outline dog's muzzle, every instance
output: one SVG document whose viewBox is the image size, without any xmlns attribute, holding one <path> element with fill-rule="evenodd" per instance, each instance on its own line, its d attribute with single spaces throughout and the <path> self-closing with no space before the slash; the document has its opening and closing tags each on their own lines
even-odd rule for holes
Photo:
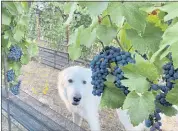
<svg viewBox="0 0 178 131">
<path fill-rule="evenodd" d="M 72 104 L 75 105 L 79 105 L 79 103 L 81 99 L 81 95 L 78 95 L 73 97 L 73 101 Z"/>
</svg>

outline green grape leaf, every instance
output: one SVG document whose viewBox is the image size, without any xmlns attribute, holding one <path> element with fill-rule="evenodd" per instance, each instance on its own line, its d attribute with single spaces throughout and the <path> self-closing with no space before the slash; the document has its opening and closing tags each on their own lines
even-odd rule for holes
<svg viewBox="0 0 178 131">
<path fill-rule="evenodd" d="M 22 66 L 20 62 L 8 62 L 8 64 L 9 68 L 14 70 L 15 71 L 15 75 L 18 76 L 20 75 L 20 69 Z"/>
<path fill-rule="evenodd" d="M 161 61 L 163 58 L 167 58 L 166 57 L 170 51 L 171 53 L 172 51 L 172 56 L 173 64 L 175 68 L 178 68 L 178 58 L 177 60 L 178 56 L 177 48 L 178 50 L 178 45 L 176 42 L 172 44 L 167 48 L 167 50 L 163 52 L 160 56 Z M 166 43 L 165 45 L 161 45 L 163 46 L 167 46 Z"/>
<path fill-rule="evenodd" d="M 175 85 L 174 83 L 174 88 L 168 92 L 168 94 L 166 96 L 166 100 L 172 104 L 174 105 L 178 105 L 178 99 L 176 99 L 178 94 L 178 83 L 176 83 Z"/>
<path fill-rule="evenodd" d="M 167 28 L 167 29 L 164 33 L 162 37 L 163 39 L 162 44 L 169 44 L 169 45 L 173 43 L 178 43 L 178 36 L 177 38 L 178 34 L 178 29 L 177 31 L 178 27 L 178 22 L 173 25 Z"/>
<path fill-rule="evenodd" d="M 133 51 L 133 48 L 130 47 L 132 47 L 131 42 L 128 38 L 127 40 L 126 34 L 126 30 L 125 29 L 121 29 L 119 33 L 120 37 L 120 42 L 124 49 L 128 51 L 128 50 Z"/>
<path fill-rule="evenodd" d="M 174 107 L 166 107 L 160 104 L 161 103 L 156 103 L 156 108 L 157 106 L 160 110 L 161 108 L 162 113 L 166 115 L 167 116 L 172 117 L 170 116 L 175 116 L 178 112 Z"/>
<path fill-rule="evenodd" d="M 30 58 L 28 54 L 23 55 L 21 56 L 21 60 L 20 60 L 23 65 L 29 64 L 28 63 L 30 60 Z"/>
<path fill-rule="evenodd" d="M 5 4 L 6 9 L 7 8 L 11 15 L 18 15 L 18 13 L 15 5 L 14 2 L 2 2 L 4 6 Z"/>
<path fill-rule="evenodd" d="M 164 44 L 166 45 L 161 45 L 159 49 L 160 50 L 158 50 L 154 53 L 150 59 L 150 62 L 153 62 L 151 63 L 155 62 L 160 59 L 160 56 L 166 51 L 167 51 L 168 46 L 167 48 L 168 45 Z"/>
<path fill-rule="evenodd" d="M 126 98 L 123 105 L 123 109 L 128 109 L 128 113 L 130 117 L 131 123 L 135 126 L 139 125 L 141 123 L 150 116 L 148 115 L 152 113 L 153 113 L 155 108 L 154 101 L 155 99 L 153 94 L 151 93 L 153 92 L 147 92 L 143 93 L 145 94 L 139 95 L 134 91 L 133 91 L 129 93 Z M 138 114 L 139 111 L 139 116 Z"/>
<path fill-rule="evenodd" d="M 24 10 L 22 4 L 21 6 L 21 2 L 14 2 L 14 4 L 19 14 L 23 14 Z"/>
<path fill-rule="evenodd" d="M 21 17 L 19 21 L 19 24 L 22 25 L 26 26 L 28 23 L 29 17 L 25 15 L 21 16 Z"/>
<path fill-rule="evenodd" d="M 24 36 L 24 31 L 19 29 L 17 29 L 14 35 L 14 39 L 18 42 L 21 41 L 21 40 Z"/>
<path fill-rule="evenodd" d="M 124 86 L 128 87 L 130 91 L 134 91 L 134 90 L 138 93 L 142 93 L 147 92 L 150 87 L 150 84 L 149 83 L 144 76 L 139 75 L 129 71 L 130 72 L 124 72 L 124 77 L 130 78 L 128 79 L 121 80 L 121 82 Z"/>
<path fill-rule="evenodd" d="M 173 64 L 175 69 L 178 68 L 178 42 L 173 43 L 170 47 L 169 50 L 169 51 L 173 53 L 172 54 Z"/>
<path fill-rule="evenodd" d="M 67 20 L 64 24 L 65 25 L 71 24 L 70 23 L 72 20 L 75 9 L 76 11 L 77 6 L 77 2 L 73 2 L 71 6 L 69 16 Z"/>
<path fill-rule="evenodd" d="M 96 30 L 95 28 L 92 32 L 91 29 L 92 28 L 89 28 L 85 29 L 81 31 L 79 39 L 80 39 L 80 43 L 81 45 L 85 45 L 86 47 L 90 48 L 93 43 L 95 42 L 96 38 Z"/>
<path fill-rule="evenodd" d="M 122 12 L 122 7 L 121 9 L 122 4 L 117 2 L 118 3 L 112 2 L 108 5 L 107 11 L 108 13 L 108 15 L 110 15 L 112 22 L 113 22 L 118 25 L 121 24 L 122 21 L 121 21 L 123 17 Z"/>
<path fill-rule="evenodd" d="M 136 55 L 135 57 L 136 63 L 134 64 L 129 64 L 123 67 L 122 68 L 122 69 L 124 73 L 127 72 L 132 72 L 134 73 L 145 77 L 152 81 L 154 81 L 158 79 L 160 74 L 158 72 L 154 64 L 149 62 L 149 61 L 143 59 L 140 55 Z"/>
<path fill-rule="evenodd" d="M 72 60 L 77 60 L 81 55 L 81 51 L 80 46 L 78 46 L 74 44 L 70 45 L 69 44 L 68 51 L 69 55 Z"/>
<path fill-rule="evenodd" d="M 11 20 L 11 16 L 10 15 L 7 11 L 6 9 L 2 9 L 2 24 L 6 25 L 10 25 Z"/>
<path fill-rule="evenodd" d="M 88 10 L 90 15 L 93 17 L 95 17 L 99 15 L 107 8 L 108 4 L 108 2 L 85 2 L 83 5 L 87 7 Z"/>
<path fill-rule="evenodd" d="M 82 27 L 81 25 L 80 27 L 76 29 L 74 33 L 70 36 L 69 43 L 69 45 L 72 45 L 73 44 L 77 46 L 78 48 L 80 46 L 81 42 L 80 38 L 81 40 L 80 35 L 82 35 L 82 33 L 81 33 L 84 29 L 83 25 Z M 84 41 L 82 38 L 82 43 Z M 87 32 L 87 31 L 86 30 L 86 32 Z"/>
<path fill-rule="evenodd" d="M 28 48 L 28 52 L 31 58 L 32 57 L 33 57 L 37 55 L 38 53 L 38 45 L 37 44 L 32 42 L 32 43 L 29 44 Z"/>
<path fill-rule="evenodd" d="M 146 24 L 146 13 L 145 13 L 140 10 L 139 9 L 139 4 L 133 3 L 135 4 L 125 3 L 110 3 L 108 6 L 107 10 L 109 15 L 111 16 L 111 20 L 118 25 L 120 25 L 122 23 L 123 15 L 126 19 L 126 20 L 131 27 L 138 31 L 139 31 L 143 32 L 145 28 Z"/>
<path fill-rule="evenodd" d="M 165 58 L 165 56 L 169 53 L 168 48 L 167 46 L 169 45 L 164 44 L 166 45 L 161 45 L 158 51 L 157 51 L 151 56 L 150 61 L 150 62 L 154 64 L 157 69 L 160 75 L 161 74 L 163 73 L 162 66 L 169 61 L 167 60 L 169 59 Z M 165 53 L 166 55 L 165 54 L 164 59 L 162 57 Z"/>
<path fill-rule="evenodd" d="M 105 82 L 105 85 L 108 87 L 105 87 L 104 92 L 102 95 L 101 101 L 100 103 L 100 107 L 103 108 L 109 108 L 113 109 L 120 108 L 122 106 L 126 96 L 125 96 L 123 92 L 115 86 L 113 82 Z"/>
<path fill-rule="evenodd" d="M 104 25 L 99 25 L 96 30 L 97 37 L 105 44 L 103 45 L 109 45 L 110 42 L 116 37 L 117 33 L 117 29 L 114 27 L 108 27 Z"/>
<path fill-rule="evenodd" d="M 128 37 L 131 41 L 132 45 L 133 45 L 134 49 L 138 50 L 141 54 L 143 54 L 149 51 L 153 53 L 157 51 L 159 48 L 159 44 L 162 39 L 162 35 L 163 33 L 160 28 L 156 27 L 152 24 L 147 24 L 146 29 L 145 27 L 145 32 L 142 34 L 141 35 L 136 32 L 136 31 L 132 29 L 126 30 L 126 33 Z"/>
<path fill-rule="evenodd" d="M 167 14 L 164 18 L 164 21 L 169 21 L 167 20 L 174 19 L 176 17 L 178 17 L 178 3 L 176 2 L 169 2 L 171 3 L 167 3 L 163 6 L 159 8 L 161 10 L 165 12 L 167 12 Z"/>
<path fill-rule="evenodd" d="M 7 48 L 8 46 L 8 39 L 5 39 L 4 37 L 0 37 L 2 38 L 2 46 L 3 48 Z"/>
<path fill-rule="evenodd" d="M 142 31 L 143 32 L 145 28 L 146 24 L 146 12 L 144 15 L 144 12 L 140 11 L 138 7 L 138 4 L 134 3 L 136 4 L 132 3 L 133 4 L 128 3 L 124 3 L 123 5 L 122 3 L 121 9 L 122 7 L 122 11 L 123 17 L 124 15 L 127 21 L 130 26 L 138 31 Z"/>
</svg>

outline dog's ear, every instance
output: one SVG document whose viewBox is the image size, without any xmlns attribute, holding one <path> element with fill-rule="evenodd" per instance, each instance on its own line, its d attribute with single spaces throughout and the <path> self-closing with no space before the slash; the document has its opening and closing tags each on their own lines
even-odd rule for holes
<svg viewBox="0 0 178 131">
<path fill-rule="evenodd" d="M 65 86 L 64 85 L 64 75 L 63 71 L 60 71 L 58 75 L 58 79 L 57 77 L 58 81 L 58 88 Z"/>
</svg>

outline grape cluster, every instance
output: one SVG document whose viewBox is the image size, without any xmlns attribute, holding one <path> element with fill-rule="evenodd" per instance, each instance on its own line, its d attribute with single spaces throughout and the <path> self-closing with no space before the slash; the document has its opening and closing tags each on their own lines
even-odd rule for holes
<svg viewBox="0 0 178 131">
<path fill-rule="evenodd" d="M 122 70 L 118 67 L 120 66 L 124 66 L 128 64 L 129 63 L 135 63 L 135 60 L 132 58 L 130 53 L 128 52 L 122 51 L 120 50 L 122 49 L 111 46 L 106 46 L 99 54 L 94 57 L 90 64 L 90 66 L 92 70 L 92 80 L 91 84 L 93 85 L 93 95 L 95 95 L 100 96 L 104 89 L 104 81 L 106 81 L 106 77 L 109 73 L 115 76 L 116 78 L 114 84 L 119 88 L 121 88 L 126 95 L 129 93 L 128 89 L 121 84 L 121 80 L 124 78 Z M 117 65 L 113 68 L 115 69 L 113 71 L 110 66 L 111 63 L 115 63 Z"/>
<path fill-rule="evenodd" d="M 154 112 L 155 113 L 148 116 L 150 117 L 146 120 L 145 121 L 146 128 L 147 126 L 148 128 L 151 127 L 150 130 L 150 131 L 154 131 L 158 130 L 161 131 L 160 126 L 161 128 L 162 123 L 160 122 L 161 118 L 159 114 L 161 111 L 158 107 Z"/>
<path fill-rule="evenodd" d="M 11 46 L 10 51 L 8 55 L 8 58 L 9 60 L 18 61 L 20 60 L 22 53 L 22 51 L 20 47 L 16 45 L 12 45 L 14 46 Z"/>
<path fill-rule="evenodd" d="M 7 81 L 9 82 L 13 81 L 15 77 L 15 73 L 14 70 L 10 69 L 12 70 L 8 70 L 6 76 L 7 74 Z"/>
<path fill-rule="evenodd" d="M 174 88 L 174 83 L 171 81 L 176 80 L 178 79 L 178 69 L 174 69 L 174 67 L 172 61 L 171 53 L 169 53 L 167 57 L 169 58 L 170 62 L 169 62 L 163 66 L 163 72 L 164 76 L 163 79 L 165 80 L 166 84 L 165 86 L 160 86 L 160 90 L 161 89 L 163 93 L 157 95 L 156 98 L 157 101 L 164 106 L 171 106 L 173 105 L 165 100 L 167 99 L 165 99 L 168 92 L 173 88 Z"/>
<path fill-rule="evenodd" d="M 11 92 L 15 95 L 18 95 L 19 94 L 19 90 L 21 83 L 21 81 L 20 81 L 15 85 L 14 85 L 11 87 L 10 88 Z"/>
</svg>

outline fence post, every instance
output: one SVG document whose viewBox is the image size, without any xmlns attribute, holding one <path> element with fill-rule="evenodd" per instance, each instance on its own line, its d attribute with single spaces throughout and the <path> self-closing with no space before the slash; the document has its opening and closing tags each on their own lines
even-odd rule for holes
<svg viewBox="0 0 178 131">
<path fill-rule="evenodd" d="M 4 80 L 5 88 L 7 103 L 7 107 L 8 121 L 8 127 L 9 131 L 11 131 L 11 122 L 10 113 L 9 100 L 10 102 L 9 94 L 9 90 L 7 80 L 7 74 L 6 76 L 7 70 L 7 63 L 6 54 L 4 50 L 3 54 L 4 60 Z"/>
</svg>

